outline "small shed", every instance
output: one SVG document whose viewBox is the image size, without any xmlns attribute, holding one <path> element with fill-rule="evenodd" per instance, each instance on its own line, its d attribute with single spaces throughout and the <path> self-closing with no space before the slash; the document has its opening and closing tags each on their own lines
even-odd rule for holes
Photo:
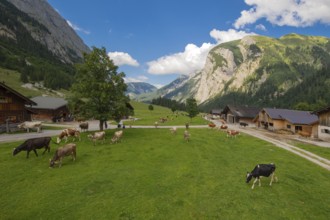
<svg viewBox="0 0 330 220">
<path fill-rule="evenodd" d="M 290 131 L 294 133 L 298 133 L 300 131 L 310 133 L 313 137 L 317 136 L 317 131 L 318 117 L 310 112 L 308 111 L 302 111 L 286 109 L 268 108 L 263 108 L 259 113 L 254 120 L 257 127 L 262 127 L 266 129 L 275 131 L 276 130 L 286 130 Z"/>
<path fill-rule="evenodd" d="M 38 96 L 31 99 L 38 105 L 34 106 L 28 108 L 35 113 L 37 113 L 33 115 L 33 120 L 44 121 L 52 121 L 54 122 L 62 120 L 63 121 L 71 121 L 70 112 L 68 107 L 68 103 L 65 99 L 56 97 Z"/>
<path fill-rule="evenodd" d="M 228 123 L 233 124 L 241 122 L 244 122 L 249 124 L 253 123 L 253 120 L 259 112 L 261 108 L 257 107 L 241 106 L 227 105 L 223 110 L 221 113 L 223 119 L 224 118 L 227 122 Z"/>
<path fill-rule="evenodd" d="M 319 120 L 318 132 L 318 138 L 325 141 L 330 141 L 330 106 L 327 107 L 319 110 L 312 112 L 317 115 Z"/>
</svg>

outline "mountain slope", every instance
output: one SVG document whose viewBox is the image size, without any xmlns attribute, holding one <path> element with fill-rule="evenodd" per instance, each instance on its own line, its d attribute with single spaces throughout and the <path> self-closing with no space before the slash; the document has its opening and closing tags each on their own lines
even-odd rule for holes
<svg viewBox="0 0 330 220">
<path fill-rule="evenodd" d="M 132 82 L 130 83 L 126 83 L 127 85 L 127 91 L 126 93 L 132 98 L 133 98 L 138 95 L 146 93 L 149 93 L 155 91 L 157 88 L 154 86 L 150 84 L 142 82 Z"/>
<path fill-rule="evenodd" d="M 310 82 L 310 91 L 315 91 L 317 86 L 325 88 L 330 78 L 329 70 L 330 64 L 330 39 L 323 37 L 296 35 L 298 34 L 290 34 L 277 39 L 261 36 L 249 36 L 242 39 L 221 44 L 213 48 L 209 53 L 204 67 L 202 71 L 189 79 L 186 83 L 187 90 L 180 92 L 180 97 L 172 95 L 172 98 L 179 100 L 183 97 L 193 96 L 198 102 L 202 106 L 209 108 L 216 106 L 223 106 L 230 103 L 256 105 L 263 106 L 267 105 L 288 107 L 294 105 L 287 96 L 295 90 L 300 91 L 299 87 L 311 80 L 315 82 L 319 75 L 322 80 L 318 85 Z M 321 94 L 321 96 L 313 98 L 323 100 L 330 103 L 329 99 L 325 94 Z M 304 101 L 304 96 L 299 95 L 302 97 L 294 102 L 299 102 Z M 172 91 L 178 95 L 179 92 Z"/>
<path fill-rule="evenodd" d="M 48 48 L 52 53 L 61 58 L 62 61 L 66 63 L 73 63 L 78 61 L 82 59 L 83 52 L 88 52 L 89 49 L 70 26 L 67 23 L 45 0 L 7 0 L 16 6 L 20 10 L 24 12 L 36 20 L 41 24 L 47 28 L 47 31 L 40 32 L 40 29 L 36 29 L 32 27 L 27 23 L 23 22 L 25 27 L 30 31 L 33 38 Z"/>
</svg>

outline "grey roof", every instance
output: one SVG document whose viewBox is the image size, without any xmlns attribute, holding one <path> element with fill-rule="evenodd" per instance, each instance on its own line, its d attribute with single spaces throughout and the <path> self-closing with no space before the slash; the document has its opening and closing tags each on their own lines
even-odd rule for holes
<svg viewBox="0 0 330 220">
<path fill-rule="evenodd" d="M 234 114 L 232 115 L 242 117 L 247 118 L 255 118 L 256 114 L 257 116 L 258 114 L 261 109 L 260 107 L 255 107 L 243 106 L 239 106 L 227 105 L 223 111 L 223 113 L 228 111 L 229 110 Z"/>
<path fill-rule="evenodd" d="M 273 119 L 287 120 L 293 124 L 302 124 L 307 125 L 312 124 L 318 121 L 318 117 L 310 112 L 308 111 L 302 111 L 285 109 L 267 108 L 262 109 Z"/>
<path fill-rule="evenodd" d="M 31 108 L 40 109 L 57 109 L 68 104 L 68 103 L 65 99 L 61 98 L 53 97 L 47 97 L 39 96 L 31 99 L 33 101 L 38 104 L 36 105 L 38 106 L 34 106 Z"/>
</svg>

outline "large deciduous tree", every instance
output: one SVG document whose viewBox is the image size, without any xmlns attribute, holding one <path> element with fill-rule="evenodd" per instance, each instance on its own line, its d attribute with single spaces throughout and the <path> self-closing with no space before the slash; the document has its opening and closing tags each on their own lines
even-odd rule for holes
<svg viewBox="0 0 330 220">
<path fill-rule="evenodd" d="M 127 87 L 124 81 L 125 74 L 123 72 L 117 73 L 118 68 L 108 56 L 104 47 L 100 49 L 95 47 L 90 54 L 84 54 L 84 63 L 76 65 L 76 72 L 75 81 L 71 88 L 72 96 L 70 100 L 71 105 L 79 116 L 86 118 L 93 118 L 99 120 L 100 130 L 103 130 L 104 123 L 109 119 L 115 119 L 116 121 L 127 113 L 126 104 L 129 100 L 125 93 Z"/>
</svg>

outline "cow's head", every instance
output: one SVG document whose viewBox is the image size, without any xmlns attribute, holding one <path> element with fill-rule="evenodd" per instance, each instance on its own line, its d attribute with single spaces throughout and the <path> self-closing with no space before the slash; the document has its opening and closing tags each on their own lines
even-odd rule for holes
<svg viewBox="0 0 330 220">
<path fill-rule="evenodd" d="M 49 167 L 52 168 L 54 167 L 55 163 L 56 162 L 52 159 L 50 159 L 49 162 Z"/>
<path fill-rule="evenodd" d="M 14 148 L 13 152 L 13 156 L 14 156 L 20 152 L 22 150 L 18 148 Z"/>
<path fill-rule="evenodd" d="M 253 177 L 251 173 L 247 172 L 246 179 L 246 183 L 249 183 L 252 178 Z"/>
</svg>

